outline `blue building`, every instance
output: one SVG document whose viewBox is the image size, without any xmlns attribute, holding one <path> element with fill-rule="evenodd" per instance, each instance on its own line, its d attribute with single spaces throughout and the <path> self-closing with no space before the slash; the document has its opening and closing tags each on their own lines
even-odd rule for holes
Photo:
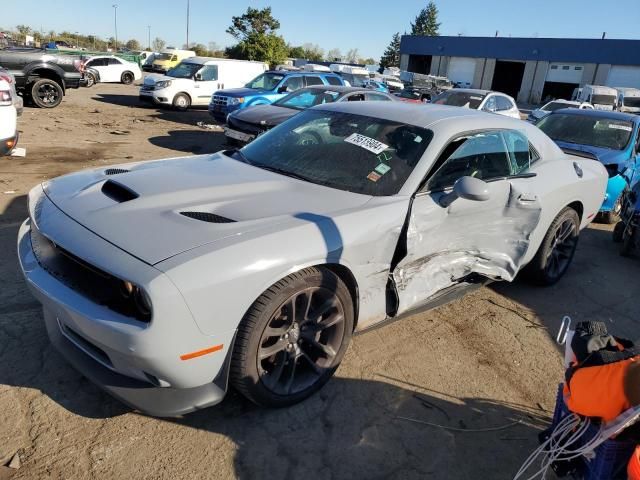
<svg viewBox="0 0 640 480">
<path fill-rule="evenodd" d="M 401 40 L 401 69 L 419 73 L 447 76 L 453 81 L 472 88 L 492 89 L 504 92 L 525 103 L 539 103 L 548 97 L 557 98 L 569 98 L 575 88 L 588 84 L 606 85 L 616 87 L 640 87 L 640 40 L 528 38 L 441 36 L 435 37 L 404 35 Z"/>
</svg>

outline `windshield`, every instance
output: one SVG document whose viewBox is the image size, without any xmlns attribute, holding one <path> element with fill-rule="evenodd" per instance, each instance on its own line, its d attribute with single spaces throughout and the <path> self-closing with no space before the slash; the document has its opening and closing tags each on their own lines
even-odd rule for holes
<svg viewBox="0 0 640 480">
<path fill-rule="evenodd" d="M 463 107 L 467 106 L 472 109 L 478 109 L 483 100 L 486 96 L 486 94 L 466 92 L 451 90 L 450 91 L 444 92 L 432 99 L 432 103 L 437 104 Z"/>
<path fill-rule="evenodd" d="M 640 97 L 624 97 L 624 106 L 634 108 L 640 108 Z"/>
<path fill-rule="evenodd" d="M 172 69 L 171 69 L 165 74 L 170 77 L 187 79 L 192 78 L 198 70 L 202 68 L 202 65 L 199 64 L 187 63 L 182 62 Z"/>
<path fill-rule="evenodd" d="M 564 108 L 573 108 L 577 107 L 575 105 L 562 102 L 551 102 L 541 108 L 543 109 L 542 110 L 550 112 Z"/>
<path fill-rule="evenodd" d="M 239 152 L 234 158 L 270 170 L 318 184 L 355 193 L 377 196 L 393 195 L 399 191 L 419 161 L 433 136 L 432 131 L 401 123 L 365 116 L 311 109 L 300 113 L 273 129 L 258 137 Z"/>
<path fill-rule="evenodd" d="M 616 96 L 612 95 L 592 95 L 591 99 L 591 103 L 595 104 L 604 105 L 614 105 L 616 102 Z"/>
<path fill-rule="evenodd" d="M 280 74 L 270 73 L 263 73 L 245 85 L 247 88 L 256 89 L 260 89 L 271 90 L 275 89 L 278 84 L 284 77 L 284 76 Z"/>
<path fill-rule="evenodd" d="M 161 53 L 156 56 L 157 61 L 158 60 L 171 60 L 174 55 L 170 53 Z"/>
<path fill-rule="evenodd" d="M 622 150 L 628 144 L 633 128 L 630 121 L 578 115 L 564 114 L 560 113 L 549 115 L 536 124 L 546 134 L 555 141 L 559 141 L 577 144 L 618 150 Z"/>
<path fill-rule="evenodd" d="M 303 110 L 313 106 L 336 101 L 341 93 L 333 91 L 318 89 L 303 89 L 292 93 L 274 103 L 273 105 L 300 110 Z"/>
</svg>

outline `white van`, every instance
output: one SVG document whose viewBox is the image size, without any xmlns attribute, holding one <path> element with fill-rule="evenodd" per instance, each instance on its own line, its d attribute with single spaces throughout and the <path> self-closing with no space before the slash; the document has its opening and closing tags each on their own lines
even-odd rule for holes
<svg viewBox="0 0 640 480">
<path fill-rule="evenodd" d="M 617 87 L 615 88 L 618 93 L 617 106 L 617 110 L 621 112 L 640 114 L 640 89 L 630 88 Z"/>
<path fill-rule="evenodd" d="M 242 87 L 248 82 L 268 69 L 268 64 L 261 62 L 205 57 L 193 57 L 184 60 L 177 66 L 162 76 L 152 75 L 146 77 L 139 93 L 140 100 L 162 105 L 171 105 L 180 110 L 185 110 L 191 106 L 207 106 L 214 92 L 223 89 Z"/>
<path fill-rule="evenodd" d="M 597 110 L 614 110 L 617 104 L 618 92 L 613 88 L 604 86 L 592 85 L 585 85 L 579 93 L 576 100 L 580 102 L 586 102 L 592 105 Z"/>
<path fill-rule="evenodd" d="M 338 74 L 353 87 L 363 87 L 370 79 L 369 71 L 365 68 L 341 64 L 330 64 L 330 71 Z"/>
</svg>

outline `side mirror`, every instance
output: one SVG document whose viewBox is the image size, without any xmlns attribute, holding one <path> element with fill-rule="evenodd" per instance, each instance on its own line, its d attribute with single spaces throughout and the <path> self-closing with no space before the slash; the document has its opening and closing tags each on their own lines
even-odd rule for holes
<svg viewBox="0 0 640 480">
<path fill-rule="evenodd" d="M 288 86 L 284 85 L 280 87 L 279 87 L 277 91 L 279 93 L 287 93 L 291 92 L 290 88 Z"/>
<path fill-rule="evenodd" d="M 457 199 L 460 198 L 473 201 L 487 201 L 490 197 L 489 185 L 484 181 L 474 177 L 466 176 L 457 180 L 454 184 L 452 192 L 440 198 L 439 202 L 442 207 L 447 207 Z"/>
<path fill-rule="evenodd" d="M 483 109 L 484 111 L 491 112 L 496 112 L 496 109 L 495 104 L 492 106 L 486 105 Z"/>
<path fill-rule="evenodd" d="M 196 81 L 202 81 L 202 74 L 198 72 L 199 73 L 196 73 L 194 77 Z"/>
</svg>

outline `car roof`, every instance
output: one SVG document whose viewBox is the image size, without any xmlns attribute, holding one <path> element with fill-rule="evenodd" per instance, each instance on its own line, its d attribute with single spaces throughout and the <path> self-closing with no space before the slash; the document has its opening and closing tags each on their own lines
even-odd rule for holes
<svg viewBox="0 0 640 480">
<path fill-rule="evenodd" d="M 565 108 L 559 109 L 550 114 L 560 114 L 558 113 L 602 118 L 631 121 L 636 123 L 640 123 L 640 117 L 634 114 L 612 111 L 600 110 L 584 109 Z"/>
<path fill-rule="evenodd" d="M 279 70 L 268 70 L 263 73 L 271 73 L 278 74 L 286 76 L 291 75 L 327 75 L 339 77 L 336 73 L 330 72 L 323 72 L 301 71 Z"/>
<path fill-rule="evenodd" d="M 307 90 L 314 90 L 329 91 L 341 93 L 364 92 L 370 93 L 375 92 L 374 90 L 361 87 L 357 87 L 337 85 L 315 85 L 313 86 L 306 87 Z M 379 93 L 384 93 L 382 92 L 376 92 Z"/>
<path fill-rule="evenodd" d="M 477 94 L 486 95 L 490 93 L 499 93 L 501 92 L 496 92 L 489 90 L 480 89 L 460 88 L 456 88 L 452 89 L 446 91 L 448 92 L 462 92 L 466 93 Z"/>
</svg>

